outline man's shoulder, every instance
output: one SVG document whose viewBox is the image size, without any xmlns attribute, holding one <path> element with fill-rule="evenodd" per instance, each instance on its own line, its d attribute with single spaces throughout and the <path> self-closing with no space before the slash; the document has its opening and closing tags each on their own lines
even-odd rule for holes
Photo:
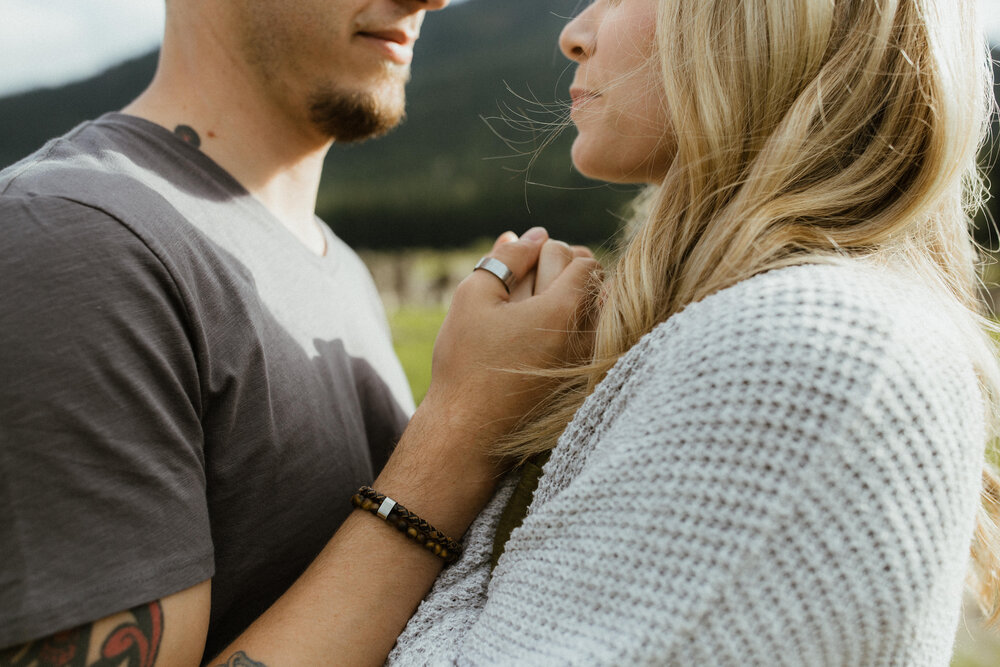
<svg viewBox="0 0 1000 667">
<path fill-rule="evenodd" d="M 121 218 L 130 210 L 168 209 L 165 200 L 140 179 L 141 169 L 129 154 L 131 148 L 113 126 L 102 119 L 82 123 L 69 132 L 48 142 L 37 151 L 0 172 L 0 196 L 34 200 L 61 200 L 69 207 L 80 206 L 104 212 L 112 217 Z"/>
<path fill-rule="evenodd" d="M 86 154 L 85 146 L 79 143 L 79 139 L 86 134 L 93 121 L 86 121 L 79 124 L 64 134 L 50 139 L 34 151 L 15 162 L 0 169 L 0 194 L 18 194 L 23 191 L 29 191 L 51 179 L 63 167 L 71 167 L 73 158 Z"/>
<path fill-rule="evenodd" d="M 187 210 L 180 205 L 182 194 L 193 200 L 204 194 L 208 200 L 222 199 L 211 190 L 216 185 L 197 162 L 186 161 L 186 150 L 197 152 L 194 148 L 175 141 L 168 131 L 145 121 L 120 114 L 108 114 L 96 120 L 85 122 L 63 135 L 51 140 L 36 152 L 0 172 L 0 230 L 8 247 L 17 247 L 22 255 L 52 256 L 53 248 L 65 248 L 72 256 L 64 257 L 67 266 L 79 265 L 72 258 L 93 252 L 114 262 L 121 256 L 114 248 L 130 247 L 175 273 L 214 273 L 222 260 L 207 241 L 195 232 Z M 195 190 L 194 182 L 202 184 L 203 191 Z"/>
</svg>

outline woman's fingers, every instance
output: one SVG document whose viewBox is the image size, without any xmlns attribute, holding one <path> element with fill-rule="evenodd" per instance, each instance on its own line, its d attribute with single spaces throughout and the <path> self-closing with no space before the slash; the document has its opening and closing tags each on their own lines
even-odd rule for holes
<svg viewBox="0 0 1000 667">
<path fill-rule="evenodd" d="M 518 236 L 514 232 L 510 231 L 506 231 L 497 238 L 493 245 L 491 252 L 494 251 L 502 245 L 506 243 L 512 242 L 518 240 Z"/>
<path fill-rule="evenodd" d="M 545 299 L 552 298 L 567 303 L 587 306 L 591 302 L 585 296 L 595 293 L 603 278 L 603 268 L 593 257 L 574 257 L 549 286 L 545 294 L 540 296 Z"/>
<path fill-rule="evenodd" d="M 505 232 L 496 239 L 489 255 L 503 262 L 514 275 L 513 286 L 509 294 L 511 302 L 523 301 L 545 290 L 575 257 L 593 258 L 592 252 L 584 246 L 570 246 L 563 242 L 549 239 L 545 229 L 536 227 L 519 237 L 512 231 Z M 542 245 L 534 266 L 525 273 L 520 273 L 525 257 L 529 263 L 534 244 L 542 240 Z M 521 246 L 501 251 L 504 246 L 520 241 L 527 243 L 527 247 Z M 512 257 L 514 266 L 503 259 L 511 250 L 515 253 Z"/>
<path fill-rule="evenodd" d="M 589 327 L 591 311 L 594 307 L 603 277 L 603 267 L 592 257 L 579 256 L 574 258 L 549 286 L 545 293 L 539 298 L 550 299 L 565 304 L 569 310 L 564 315 L 575 319 L 577 326 Z"/>
<path fill-rule="evenodd" d="M 516 283 L 510 294 L 510 299 L 511 303 L 523 301 L 533 296 L 535 292 L 536 279 L 536 270 L 533 269 L 523 278 Z"/>
<path fill-rule="evenodd" d="M 539 294 L 549 287 L 570 263 L 574 256 L 574 251 L 564 242 L 551 239 L 544 243 L 540 252 L 533 293 Z"/>
</svg>

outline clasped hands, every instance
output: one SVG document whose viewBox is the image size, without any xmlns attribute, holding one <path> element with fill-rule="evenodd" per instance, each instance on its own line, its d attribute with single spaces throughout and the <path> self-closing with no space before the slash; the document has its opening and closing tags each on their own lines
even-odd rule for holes
<svg viewBox="0 0 1000 667">
<path fill-rule="evenodd" d="M 515 283 L 509 294 L 500 278 L 486 271 L 473 271 L 457 288 L 452 304 L 436 340 L 432 366 L 432 381 L 425 400 L 445 411 L 449 418 L 471 430 L 479 441 L 503 437 L 551 388 L 551 380 L 529 371 L 558 367 L 589 357 L 591 338 L 588 333 L 601 277 L 601 267 L 588 249 L 550 239 L 544 229 L 535 227 L 519 237 L 509 231 L 498 238 L 488 256 L 501 260 L 514 274 Z"/>
</svg>

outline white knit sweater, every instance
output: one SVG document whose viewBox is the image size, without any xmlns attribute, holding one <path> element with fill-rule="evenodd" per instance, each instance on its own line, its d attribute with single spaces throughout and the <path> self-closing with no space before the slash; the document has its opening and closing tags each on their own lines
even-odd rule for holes
<svg viewBox="0 0 1000 667">
<path fill-rule="evenodd" d="M 512 487 L 510 479 L 468 531 L 463 559 L 446 569 L 405 630 L 389 658 L 390 664 L 551 665 L 948 665 L 957 624 L 978 495 L 984 435 L 983 406 L 976 379 L 952 320 L 930 296 L 883 271 L 863 266 L 800 266 L 760 275 L 698 302 L 656 328 L 622 358 L 577 414 L 548 461 L 524 524 L 514 532 L 491 580 L 488 563 L 495 525 Z"/>
</svg>

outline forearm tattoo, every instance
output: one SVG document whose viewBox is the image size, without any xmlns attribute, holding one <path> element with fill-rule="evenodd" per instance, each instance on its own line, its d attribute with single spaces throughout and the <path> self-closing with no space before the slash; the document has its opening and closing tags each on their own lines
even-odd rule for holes
<svg viewBox="0 0 1000 667">
<path fill-rule="evenodd" d="M 164 618 L 161 604 L 157 601 L 129 610 L 133 618 L 120 624 L 111 631 L 101 645 L 99 656 L 94 662 L 86 662 L 93 639 L 93 623 L 55 634 L 49 637 L 20 646 L 0 651 L 0 667 L 154 667 L 164 630 Z"/>
<path fill-rule="evenodd" d="M 266 667 L 265 664 L 250 659 L 243 651 L 239 651 L 231 656 L 226 662 L 219 665 L 216 667 Z"/>
</svg>

